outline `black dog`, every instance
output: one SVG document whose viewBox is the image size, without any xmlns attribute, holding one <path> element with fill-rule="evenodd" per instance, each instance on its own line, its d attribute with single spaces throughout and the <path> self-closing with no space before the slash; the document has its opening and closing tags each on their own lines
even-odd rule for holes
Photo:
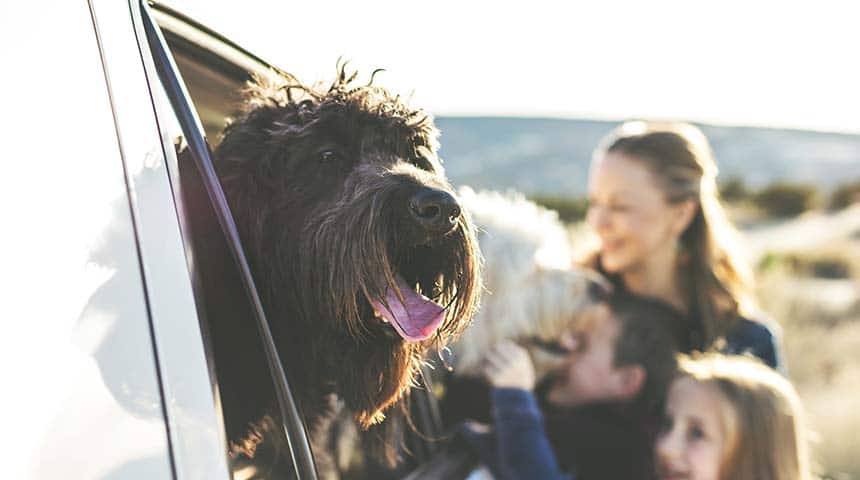
<svg viewBox="0 0 860 480">
<path fill-rule="evenodd" d="M 243 112 L 227 128 L 212 155 L 248 257 L 277 346 L 301 410 L 314 436 L 324 427 L 336 396 L 364 430 L 383 421 L 386 411 L 401 400 L 415 382 L 420 362 L 427 347 L 441 348 L 448 339 L 464 329 L 475 309 L 480 288 L 479 255 L 471 224 L 461 209 L 436 155 L 438 132 L 427 114 L 411 108 L 385 90 L 371 84 L 353 87 L 355 77 L 340 67 L 336 81 L 327 89 L 304 86 L 285 73 L 277 81 L 258 81 L 249 90 Z M 236 352 L 229 364 L 216 365 L 232 458 L 250 457 L 273 436 L 274 412 L 267 398 L 268 372 L 253 361 L 258 352 Z M 212 326 L 215 349 L 227 349 L 256 328 L 250 321 L 220 320 Z M 318 465 L 325 454 L 313 446 Z"/>
</svg>

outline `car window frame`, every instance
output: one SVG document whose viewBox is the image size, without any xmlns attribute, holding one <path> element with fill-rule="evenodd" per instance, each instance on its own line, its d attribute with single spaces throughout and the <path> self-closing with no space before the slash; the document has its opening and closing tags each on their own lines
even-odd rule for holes
<svg viewBox="0 0 860 480">
<path fill-rule="evenodd" d="M 267 364 L 275 391 L 281 419 L 295 473 L 299 479 L 316 479 L 317 477 L 306 426 L 299 412 L 286 375 L 285 366 L 281 363 L 240 239 L 223 191 L 215 173 L 202 125 L 160 27 L 154 18 L 151 8 L 162 8 L 156 4 L 142 0 L 138 4 L 150 56 L 156 71 L 151 73 L 160 83 L 168 97 L 175 115 L 185 136 L 189 151 L 203 179 L 211 205 L 215 211 L 230 248 L 230 252 L 239 271 L 249 300 L 253 308 L 255 321 L 267 359 Z"/>
</svg>

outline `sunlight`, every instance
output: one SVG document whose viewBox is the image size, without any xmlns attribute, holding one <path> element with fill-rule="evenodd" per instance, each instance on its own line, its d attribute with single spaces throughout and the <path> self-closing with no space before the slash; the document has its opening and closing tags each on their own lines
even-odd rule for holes
<svg viewBox="0 0 860 480">
<path fill-rule="evenodd" d="M 797 3 L 732 1 L 707 4 L 675 1 L 613 1 L 568 5 L 542 0 L 521 4 L 440 1 L 419 12 L 408 12 L 394 1 L 374 2 L 374 9 L 358 3 L 344 3 L 336 15 L 321 16 L 315 7 L 257 0 L 244 9 L 200 0 L 176 0 L 173 4 L 308 82 L 332 78 L 335 61 L 341 55 L 364 73 L 380 67 L 388 70 L 379 80 L 402 95 L 415 91 L 415 103 L 438 115 L 496 115 L 582 117 L 613 119 L 639 117 L 703 121 L 711 123 L 791 127 L 860 132 L 860 66 L 850 61 L 860 40 L 860 31 L 853 27 L 857 6 L 830 1 Z"/>
</svg>

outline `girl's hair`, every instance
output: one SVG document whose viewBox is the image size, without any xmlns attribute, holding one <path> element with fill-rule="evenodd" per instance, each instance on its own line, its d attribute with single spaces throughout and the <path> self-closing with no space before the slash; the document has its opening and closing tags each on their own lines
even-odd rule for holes
<svg viewBox="0 0 860 480">
<path fill-rule="evenodd" d="M 807 480 L 811 478 L 805 419 L 801 402 L 791 383 L 782 375 L 751 357 L 708 353 L 691 357 L 681 355 L 679 361 L 680 375 L 688 377 L 702 384 L 715 387 L 734 415 L 734 429 L 729 429 L 728 441 L 720 470 L 720 479 L 745 480 L 769 479 L 776 480 Z"/>
<path fill-rule="evenodd" d="M 624 123 L 606 137 L 594 153 L 596 159 L 610 153 L 622 154 L 631 161 L 640 162 L 652 173 L 667 202 L 678 203 L 691 200 L 697 203 L 695 216 L 680 238 L 678 262 L 678 281 L 692 316 L 701 323 L 691 334 L 691 343 L 694 348 L 703 350 L 711 347 L 716 340 L 724 336 L 738 318 L 742 310 L 751 306 L 750 283 L 750 271 L 740 259 L 736 238 L 737 232 L 727 218 L 718 197 L 716 182 L 717 169 L 708 140 L 698 127 L 683 123 L 649 123 L 638 121 Z"/>
</svg>

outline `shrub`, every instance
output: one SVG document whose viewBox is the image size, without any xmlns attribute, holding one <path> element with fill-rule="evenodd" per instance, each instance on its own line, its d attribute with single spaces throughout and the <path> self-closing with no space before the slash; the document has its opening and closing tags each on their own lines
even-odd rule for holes
<svg viewBox="0 0 860 480">
<path fill-rule="evenodd" d="M 742 177 L 734 176 L 729 178 L 720 184 L 719 189 L 721 198 L 730 202 L 736 202 L 745 200 L 751 195 Z"/>
<path fill-rule="evenodd" d="M 771 217 L 784 218 L 796 216 L 813 207 L 816 195 L 816 189 L 812 186 L 804 184 L 784 182 L 777 182 L 766 187 L 755 194 L 753 198 L 755 204 Z"/>
<path fill-rule="evenodd" d="M 809 265 L 809 269 L 812 276 L 819 278 L 836 279 L 846 279 L 851 278 L 851 265 L 844 260 L 836 258 L 819 258 L 811 261 Z"/>
<path fill-rule="evenodd" d="M 782 268 L 791 276 L 805 276 L 826 279 L 845 279 L 852 278 L 853 272 L 852 260 L 846 255 L 834 252 L 802 253 L 798 252 L 780 253 L 768 252 L 758 263 L 757 270 L 762 273 L 774 272 Z"/>
<path fill-rule="evenodd" d="M 557 195 L 536 195 L 528 197 L 534 202 L 544 207 L 558 212 L 560 220 L 565 223 L 573 223 L 578 222 L 584 219 L 588 208 L 587 200 L 583 198 L 576 198 Z"/>
<path fill-rule="evenodd" d="M 851 205 L 852 204 L 860 201 L 860 180 L 856 180 L 839 186 L 831 195 L 828 204 L 828 210 L 839 210 Z"/>
</svg>

